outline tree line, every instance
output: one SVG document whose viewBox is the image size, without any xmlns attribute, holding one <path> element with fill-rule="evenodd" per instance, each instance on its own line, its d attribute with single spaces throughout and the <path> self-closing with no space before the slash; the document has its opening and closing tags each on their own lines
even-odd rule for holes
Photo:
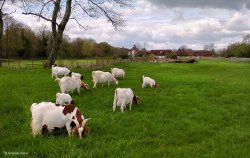
<svg viewBox="0 0 250 158">
<path fill-rule="evenodd" d="M 32 58 L 48 58 L 52 47 L 52 33 L 45 25 L 37 30 L 33 30 L 28 26 L 16 20 L 11 17 L 7 17 L 9 18 L 4 19 L 4 28 L 3 35 L 1 41 L 1 45 L 0 50 L 2 53 L 2 58 L 21 58 L 25 59 Z M 62 42 L 58 54 L 58 58 L 83 58 L 102 57 L 106 56 L 128 58 L 127 54 L 129 50 L 126 48 L 118 48 L 113 46 L 106 42 L 97 43 L 94 39 L 88 39 L 78 38 L 72 39 L 65 34 L 62 39 Z"/>
<path fill-rule="evenodd" d="M 245 57 L 250 58 L 250 34 L 246 34 L 248 35 L 244 35 L 242 41 L 233 43 L 228 45 L 228 47 L 224 49 L 220 50 L 219 54 L 221 55 L 219 56 L 228 57 Z"/>
<path fill-rule="evenodd" d="M 69 54 L 76 51 L 78 56 L 85 56 L 98 55 L 100 56 L 109 55 L 118 50 L 107 43 L 103 42 L 98 44 L 90 39 L 76 39 L 72 41 L 64 34 L 65 28 L 69 21 L 73 21 L 77 23 L 80 28 L 87 29 L 89 25 L 85 26 L 81 23 L 79 21 L 83 19 L 89 19 L 96 20 L 101 18 L 107 20 L 107 22 L 111 23 L 115 30 L 119 30 L 125 25 L 125 20 L 122 18 L 121 9 L 132 7 L 133 1 L 129 0 L 41 0 L 13 0 L 9 1 L 5 0 L 0 0 L 0 37 L 1 43 L 6 42 L 0 50 L 5 50 L 5 55 L 8 56 L 12 54 L 19 57 L 25 57 L 39 55 L 48 57 L 44 67 L 51 67 L 54 63 L 58 55 L 64 56 L 67 49 L 69 55 L 73 56 L 73 54 Z M 6 25 L 3 19 L 12 13 L 5 13 L 9 10 L 17 7 L 22 7 L 22 14 L 29 16 L 33 16 L 51 23 L 51 32 L 49 33 L 43 30 L 40 34 L 36 35 L 31 29 L 26 26 L 16 27 L 19 23 L 12 25 L 4 33 L 3 26 Z M 3 51 L 0 51 L 0 68 L 2 65 L 2 58 L 4 55 Z M 13 47 L 14 41 L 9 41 L 10 38 L 16 39 Z M 82 49 L 82 47 L 88 48 L 87 51 Z M 14 31 L 15 35 L 14 36 L 10 36 Z M 7 35 L 4 34 L 7 32 Z"/>
</svg>

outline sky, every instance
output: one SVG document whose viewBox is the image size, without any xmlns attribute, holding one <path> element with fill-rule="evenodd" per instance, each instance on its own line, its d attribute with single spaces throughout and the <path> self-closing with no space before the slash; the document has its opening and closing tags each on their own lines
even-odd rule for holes
<svg viewBox="0 0 250 158">
<path fill-rule="evenodd" d="M 134 44 L 139 44 L 149 50 L 154 49 L 177 49 L 181 46 L 185 45 L 189 48 L 194 49 L 203 49 L 204 45 L 213 43 L 217 49 L 225 48 L 230 43 L 241 41 L 243 36 L 250 33 L 250 0 L 134 0 L 134 7 L 131 9 L 120 10 L 126 20 L 126 25 L 123 29 L 123 31 L 115 31 L 111 24 L 103 19 L 94 20 L 84 19 L 81 22 L 90 26 L 93 29 L 85 30 L 79 27 L 74 21 L 70 21 L 67 25 L 65 32 L 70 38 L 91 38 L 98 42 L 107 42 L 113 46 L 120 47 L 132 48 Z M 50 29 L 50 24 L 47 22 L 31 16 L 22 15 L 20 11 L 17 10 L 13 15 L 15 19 L 23 19 L 20 21 L 34 29 L 46 24 Z"/>
</svg>

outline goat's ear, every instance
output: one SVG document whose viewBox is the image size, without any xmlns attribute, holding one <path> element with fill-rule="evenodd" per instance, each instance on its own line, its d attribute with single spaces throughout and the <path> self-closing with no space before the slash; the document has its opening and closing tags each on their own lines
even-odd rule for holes
<svg viewBox="0 0 250 158">
<path fill-rule="evenodd" d="M 71 100 L 70 104 L 74 105 L 75 103 L 75 101 L 73 100 Z"/>
<path fill-rule="evenodd" d="M 139 96 L 136 96 L 137 102 L 137 104 L 140 104 L 140 100 Z"/>
<path fill-rule="evenodd" d="M 91 119 L 92 118 L 87 118 L 89 119 L 84 119 L 82 123 L 82 127 L 84 127 L 86 125 L 87 121 Z"/>
</svg>

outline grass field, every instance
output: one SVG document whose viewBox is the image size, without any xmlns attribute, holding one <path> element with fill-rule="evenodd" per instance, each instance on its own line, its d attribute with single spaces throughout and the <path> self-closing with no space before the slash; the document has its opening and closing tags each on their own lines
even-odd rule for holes
<svg viewBox="0 0 250 158">
<path fill-rule="evenodd" d="M 137 95 L 142 99 L 139 106 L 132 105 L 132 111 L 126 109 L 123 115 L 119 109 L 112 111 L 112 104 L 115 86 L 105 87 L 98 85 L 96 89 L 92 89 L 91 74 L 91 70 L 84 69 L 75 71 L 85 74 L 85 82 L 89 84 L 91 88 L 89 92 L 74 93 L 72 97 L 85 117 L 92 118 L 87 125 L 91 128 L 91 133 L 80 141 L 77 137 L 70 138 L 66 135 L 32 137 L 30 128 L 31 114 L 29 108 L 32 103 L 44 101 L 55 101 L 55 94 L 60 90 L 57 84 L 51 77 L 51 71 L 47 69 L 10 69 L 4 68 L 0 70 L 0 120 L 0 140 L 1 150 L 0 157 L 8 156 L 5 152 L 25 152 L 26 155 L 18 155 L 16 156 L 41 157 L 143 157 L 177 157 L 181 158 L 188 157 L 192 158 L 197 157 L 227 157 L 250 158 L 250 63 L 231 63 L 224 61 L 201 61 L 195 64 L 180 64 L 128 63 L 115 66 L 125 68 L 126 74 L 125 80 L 119 81 L 119 87 L 132 87 Z M 142 75 L 148 75 L 155 79 L 160 85 L 159 89 L 141 88 L 142 80 Z M 105 67 L 105 72 L 111 69 Z"/>
</svg>

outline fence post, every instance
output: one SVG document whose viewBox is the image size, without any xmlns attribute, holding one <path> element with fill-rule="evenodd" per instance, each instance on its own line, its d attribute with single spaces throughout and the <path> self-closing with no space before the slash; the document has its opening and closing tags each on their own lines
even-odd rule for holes
<svg viewBox="0 0 250 158">
<path fill-rule="evenodd" d="M 19 69 L 20 67 L 20 56 L 18 61 Z"/>
</svg>

